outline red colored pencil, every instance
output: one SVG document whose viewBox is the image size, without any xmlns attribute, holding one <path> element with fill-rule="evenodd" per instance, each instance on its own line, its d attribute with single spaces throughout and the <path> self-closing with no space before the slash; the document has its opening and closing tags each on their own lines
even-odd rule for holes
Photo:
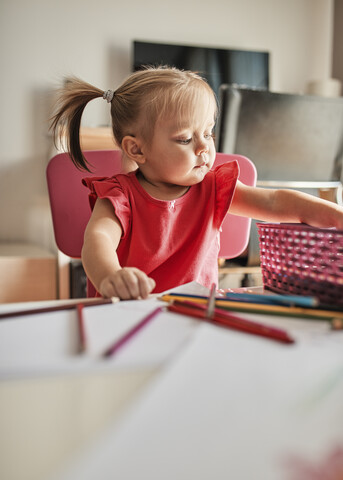
<svg viewBox="0 0 343 480">
<path fill-rule="evenodd" d="M 168 310 L 173 312 L 191 316 L 225 327 L 265 337 L 285 343 L 294 343 L 294 339 L 288 335 L 287 331 L 259 323 L 250 321 L 217 308 L 215 308 L 213 317 L 208 320 L 207 313 L 207 309 L 206 305 L 198 304 L 191 302 L 176 300 L 168 306 Z"/>
<path fill-rule="evenodd" d="M 62 302 L 52 306 L 47 306 L 29 309 L 13 311 L 0 314 L 0 320 L 15 317 L 37 314 L 53 312 L 63 310 L 75 309 L 78 303 L 80 303 L 80 299 L 72 299 L 66 302 Z M 100 298 L 86 298 L 81 300 L 84 306 L 84 307 L 88 307 L 101 305 L 115 303 L 120 299 L 115 297 L 111 298 Z"/>
<path fill-rule="evenodd" d="M 104 357 L 109 357 L 113 355 L 126 343 L 140 330 L 157 315 L 166 308 L 163 306 L 158 307 L 146 316 L 137 324 L 125 334 L 120 338 L 113 343 L 103 354 Z"/>
</svg>

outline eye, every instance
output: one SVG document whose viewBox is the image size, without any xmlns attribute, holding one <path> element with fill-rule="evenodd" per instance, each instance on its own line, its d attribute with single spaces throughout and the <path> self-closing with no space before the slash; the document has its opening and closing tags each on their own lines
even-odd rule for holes
<svg viewBox="0 0 343 480">
<path fill-rule="evenodd" d="M 214 139 L 215 138 L 215 134 L 212 132 L 210 133 L 205 133 L 204 136 L 205 139 L 208 140 L 212 138 Z"/>
<path fill-rule="evenodd" d="M 193 139 L 189 138 L 187 139 L 178 139 L 177 142 L 182 145 L 188 145 L 191 141 Z"/>
</svg>

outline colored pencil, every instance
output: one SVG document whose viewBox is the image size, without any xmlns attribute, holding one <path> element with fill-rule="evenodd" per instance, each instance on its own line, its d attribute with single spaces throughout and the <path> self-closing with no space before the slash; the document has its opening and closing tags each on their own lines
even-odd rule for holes
<svg viewBox="0 0 343 480">
<path fill-rule="evenodd" d="M 78 303 L 76 307 L 77 308 L 78 324 L 79 331 L 80 347 L 79 346 L 80 353 L 84 352 L 86 349 L 86 336 L 84 322 L 83 314 L 83 310 L 84 304 L 82 303 Z"/>
<path fill-rule="evenodd" d="M 0 320 L 9 318 L 36 314 L 53 312 L 62 310 L 75 309 L 77 305 L 81 299 L 75 299 L 67 302 L 58 304 L 59 305 L 41 307 L 29 309 L 13 311 L 0 314 Z M 106 298 L 97 298 L 82 299 L 83 307 L 89 307 L 115 303 L 120 299 L 115 297 L 104 299 Z"/>
<path fill-rule="evenodd" d="M 331 321 L 335 318 L 339 318 L 343 319 L 343 312 L 310 308 L 296 307 L 290 307 L 278 305 L 267 305 L 239 302 L 227 302 L 224 304 L 220 304 L 219 307 L 226 310 L 233 311 L 251 313 L 275 315 L 294 317 L 313 319 Z"/>
<path fill-rule="evenodd" d="M 307 308 L 318 307 L 319 303 L 317 297 L 292 295 L 268 294 L 239 293 L 231 292 L 226 292 L 224 298 L 231 301 L 240 301 L 256 303 L 271 304 L 290 306 L 306 307 Z"/>
<path fill-rule="evenodd" d="M 210 294 L 208 300 L 207 306 L 207 310 L 206 314 L 209 319 L 213 318 L 215 306 L 216 285 L 214 282 L 212 285 Z"/>
<path fill-rule="evenodd" d="M 160 313 L 164 310 L 163 306 L 158 307 L 146 316 L 137 324 L 125 334 L 120 338 L 113 343 L 103 354 L 104 357 L 108 357 L 112 356 L 125 344 L 133 337 L 148 323 Z"/>
<path fill-rule="evenodd" d="M 229 313 L 217 308 L 214 309 L 214 314 L 212 319 L 207 319 L 207 307 L 201 304 L 195 304 L 191 302 L 176 300 L 168 306 L 168 310 L 172 312 L 187 315 L 207 321 L 218 325 L 224 327 L 237 330 L 248 333 L 261 336 L 284 343 L 290 344 L 294 343 L 294 339 L 289 336 L 287 332 L 281 329 L 250 321 Z"/>
<path fill-rule="evenodd" d="M 227 292 L 225 296 L 221 296 L 217 298 L 217 300 L 226 301 L 235 301 L 248 303 L 261 304 L 279 305 L 288 306 L 295 306 L 309 308 L 318 307 L 319 303 L 317 298 L 308 296 L 287 295 L 273 294 L 259 294 L 245 293 Z M 183 297 L 188 297 L 189 295 L 185 294 L 175 293 L 171 293 L 168 294 L 172 296 Z M 202 299 L 206 299 L 206 296 L 195 295 L 191 295 L 191 297 Z"/>
<path fill-rule="evenodd" d="M 341 311 L 328 310 L 311 308 L 297 307 L 278 305 L 273 305 L 253 303 L 233 301 L 220 298 L 216 298 L 215 303 L 216 307 L 233 311 L 286 316 L 307 318 L 327 320 L 331 320 L 334 318 L 343 318 L 343 312 Z M 208 297 L 189 295 L 167 294 L 160 297 L 162 301 L 171 302 L 176 300 L 193 302 L 199 305 L 208 303 Z"/>
</svg>

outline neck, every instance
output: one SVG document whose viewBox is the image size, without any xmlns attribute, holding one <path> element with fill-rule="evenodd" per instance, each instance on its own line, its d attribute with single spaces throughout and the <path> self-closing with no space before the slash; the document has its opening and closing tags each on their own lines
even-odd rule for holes
<svg viewBox="0 0 343 480">
<path fill-rule="evenodd" d="M 157 199 L 162 200 L 174 200 L 183 196 L 189 190 L 190 186 L 184 186 L 159 182 L 154 182 L 145 177 L 141 171 L 142 170 L 138 170 L 136 176 L 140 184 L 148 194 Z"/>
</svg>

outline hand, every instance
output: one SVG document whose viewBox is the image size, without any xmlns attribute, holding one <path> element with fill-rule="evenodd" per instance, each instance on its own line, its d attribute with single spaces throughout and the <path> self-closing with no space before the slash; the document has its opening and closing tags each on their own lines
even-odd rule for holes
<svg viewBox="0 0 343 480">
<path fill-rule="evenodd" d="M 148 297 L 149 293 L 154 289 L 156 284 L 154 280 L 146 275 L 144 272 L 134 267 L 124 267 L 113 274 L 106 276 L 101 282 L 98 290 L 101 295 L 106 298 L 113 297 L 118 297 L 124 300 L 141 298 L 143 299 Z"/>
</svg>

